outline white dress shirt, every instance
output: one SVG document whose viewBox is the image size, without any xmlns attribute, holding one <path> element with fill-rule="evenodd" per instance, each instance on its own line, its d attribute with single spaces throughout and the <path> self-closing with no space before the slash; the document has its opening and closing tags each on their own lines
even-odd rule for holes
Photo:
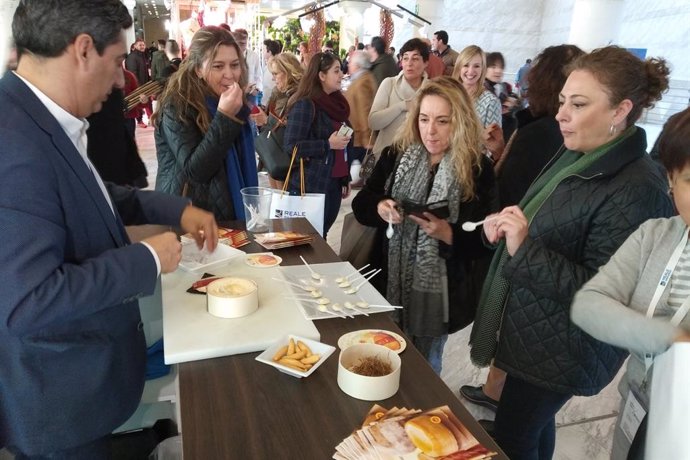
<svg viewBox="0 0 690 460">
<path fill-rule="evenodd" d="M 104 184 L 97 171 L 87 156 L 87 146 L 88 140 L 86 132 L 89 126 L 88 120 L 78 118 L 69 113 L 51 99 L 39 89 L 20 75 L 15 72 L 15 74 L 27 85 L 56 120 L 75 147 L 78 152 L 93 175 L 115 218 L 115 211 L 110 197 Z M 161 272 L 161 264 L 158 255 L 148 243 L 140 242 L 147 247 L 153 256 L 156 264 L 158 276 Z"/>
<path fill-rule="evenodd" d="M 245 59 L 247 64 L 248 70 L 248 83 L 256 85 L 257 90 L 262 91 L 263 89 L 263 73 L 261 65 L 261 59 L 259 54 L 248 48 L 245 53 Z"/>
</svg>

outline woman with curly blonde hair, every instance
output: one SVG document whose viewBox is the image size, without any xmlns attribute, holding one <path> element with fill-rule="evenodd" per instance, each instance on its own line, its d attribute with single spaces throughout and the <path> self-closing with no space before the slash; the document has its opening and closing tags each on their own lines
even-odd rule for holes
<svg viewBox="0 0 690 460">
<path fill-rule="evenodd" d="M 483 127 L 486 127 L 493 123 L 501 124 L 501 105 L 499 99 L 484 87 L 484 82 L 487 70 L 485 53 L 479 46 L 471 45 L 464 48 L 459 54 L 455 64 L 452 76 L 460 81 L 474 103 L 475 109 Z"/>
<path fill-rule="evenodd" d="M 198 206 L 214 213 L 218 220 L 244 219 L 244 214 L 240 188 L 258 185 L 252 129 L 249 122 L 249 109 L 244 98 L 244 89 L 247 83 L 247 68 L 238 44 L 227 30 L 212 25 L 197 30 L 192 39 L 187 56 L 178 69 L 169 79 L 153 118 L 158 162 L 156 189 L 173 194 L 187 196 Z"/>
<path fill-rule="evenodd" d="M 290 97 L 296 90 L 304 74 L 304 70 L 296 56 L 290 53 L 281 53 L 269 59 L 267 66 L 275 83 L 275 88 L 271 95 L 266 106 L 266 110 L 252 116 L 258 126 L 263 126 L 266 122 L 267 114 L 272 114 L 282 119 L 286 112 L 285 110 Z"/>
<path fill-rule="evenodd" d="M 272 75 L 275 86 L 268 101 L 265 111 L 260 109 L 255 113 L 251 115 L 256 124 L 263 129 L 272 129 L 279 123 L 286 124 L 287 114 L 287 106 L 289 99 L 295 92 L 304 74 L 304 70 L 296 56 L 290 53 L 280 53 L 269 60 L 267 66 Z M 271 188 L 280 189 L 283 187 L 283 181 L 284 177 L 273 177 L 269 175 L 269 181 Z"/>
<path fill-rule="evenodd" d="M 465 89 L 469 94 L 473 102 L 475 110 L 484 129 L 483 138 L 485 145 L 485 153 L 495 161 L 499 161 L 502 139 L 503 141 L 502 124 L 502 109 L 500 101 L 492 92 L 486 89 L 484 85 L 487 69 L 486 53 L 477 45 L 471 45 L 464 48 L 459 54 L 455 64 L 452 76 L 460 81 Z M 501 141 L 496 145 L 497 138 Z"/>
<path fill-rule="evenodd" d="M 378 228 L 384 263 L 387 273 L 386 297 L 391 303 L 404 306 L 402 311 L 396 311 L 395 320 L 440 375 L 442 353 L 448 335 L 470 323 L 475 312 L 470 306 L 467 267 L 486 251 L 476 235 L 461 231 L 461 223 L 480 219 L 497 207 L 494 177 L 490 162 L 482 153 L 481 142 L 482 129 L 473 108 L 471 99 L 460 83 L 451 77 L 440 77 L 422 85 L 397 140 L 391 148 L 385 149 L 369 180 L 353 202 L 353 212 L 360 223 Z M 403 212 L 402 201 L 426 204 L 447 200 L 448 214 L 437 216 L 429 212 L 413 215 Z M 394 234 L 388 242 L 382 236 L 389 222 L 394 224 Z"/>
</svg>

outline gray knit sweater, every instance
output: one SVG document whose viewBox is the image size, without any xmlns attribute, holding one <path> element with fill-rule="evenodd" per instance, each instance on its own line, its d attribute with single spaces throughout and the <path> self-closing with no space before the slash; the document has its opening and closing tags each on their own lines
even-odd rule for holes
<svg viewBox="0 0 690 460">
<path fill-rule="evenodd" d="M 667 306 L 670 284 L 665 289 L 652 318 L 645 317 L 648 307 L 664 269 L 687 227 L 681 217 L 677 216 L 672 218 L 652 219 L 645 222 L 625 242 L 611 258 L 599 271 L 576 295 L 572 304 L 571 315 L 573 322 L 598 340 L 629 350 L 631 354 L 625 378 L 621 380 L 619 390 L 624 397 L 630 384 L 639 389 L 645 374 L 643 357 L 645 353 L 660 354 L 669 348 L 679 330 L 669 322 L 675 310 Z M 679 323 L 681 327 L 690 332 L 690 314 Z"/>
</svg>

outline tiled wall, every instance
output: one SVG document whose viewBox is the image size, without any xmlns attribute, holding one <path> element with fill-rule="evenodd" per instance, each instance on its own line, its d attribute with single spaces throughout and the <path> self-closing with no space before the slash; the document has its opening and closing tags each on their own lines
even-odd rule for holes
<svg viewBox="0 0 690 460">
<path fill-rule="evenodd" d="M 470 0 L 418 0 L 419 14 L 433 23 L 425 29 L 426 35 L 431 37 L 434 31 L 442 29 L 449 33 L 451 46 L 457 51 L 470 44 L 476 44 L 488 51 L 501 51 L 507 59 L 507 72 L 515 73 L 526 58 L 533 57 L 544 47 L 568 42 L 576 0 L 496 0 L 492 1 Z M 647 56 L 664 56 L 673 68 L 671 78 L 683 88 L 690 79 L 690 25 L 690 0 L 624 0 L 623 5 L 623 16 L 620 20 L 618 38 L 615 43 L 628 48 L 647 48 Z M 396 30 L 396 40 L 402 42 L 411 35 Z M 404 4 L 408 9 L 414 7 Z M 674 94 L 674 103 L 678 96 Z"/>
</svg>

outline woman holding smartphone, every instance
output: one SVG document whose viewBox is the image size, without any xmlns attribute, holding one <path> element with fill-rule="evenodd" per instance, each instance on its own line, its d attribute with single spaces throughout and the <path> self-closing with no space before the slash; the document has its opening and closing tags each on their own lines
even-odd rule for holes
<svg viewBox="0 0 690 460">
<path fill-rule="evenodd" d="M 346 150 L 351 142 L 351 131 L 344 130 L 343 125 L 347 125 L 350 112 L 349 104 L 340 90 L 343 75 L 338 57 L 332 53 L 316 53 L 311 60 L 297 90 L 288 103 L 288 117 L 284 140 L 285 151 L 291 154 L 296 147 L 297 160 L 289 179 L 288 189 L 291 194 L 299 194 L 301 190 L 301 181 L 298 164 L 303 164 L 304 170 L 305 193 L 325 193 L 324 225 L 323 232 L 324 239 L 337 217 L 342 199 L 350 195 L 349 161 Z"/>
<path fill-rule="evenodd" d="M 443 349 L 449 333 L 458 330 L 471 322 L 474 312 L 468 293 L 467 264 L 486 250 L 480 241 L 478 232 L 468 233 L 461 230 L 462 222 L 479 220 L 497 208 L 494 177 L 490 161 L 481 153 L 481 127 L 475 115 L 471 99 L 458 81 L 450 77 L 439 77 L 422 86 L 412 103 L 409 115 L 393 147 L 384 150 L 371 176 L 353 202 L 355 218 L 362 224 L 379 228 L 379 241 L 382 246 L 383 263 L 387 271 L 387 300 L 404 308 L 394 313 L 394 319 L 436 371 L 440 375 Z M 449 218 L 440 218 L 429 212 L 422 211 L 419 215 L 405 215 L 399 205 L 405 199 L 424 205 L 446 200 Z M 394 232 L 389 241 L 382 238 L 389 224 L 393 225 Z"/>
</svg>

